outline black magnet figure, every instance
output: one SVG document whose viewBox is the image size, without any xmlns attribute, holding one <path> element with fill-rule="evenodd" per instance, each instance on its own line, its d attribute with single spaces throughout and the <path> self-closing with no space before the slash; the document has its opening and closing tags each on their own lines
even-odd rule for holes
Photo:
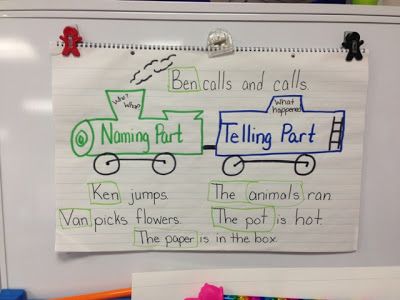
<svg viewBox="0 0 400 300">
<path fill-rule="evenodd" d="M 342 44 L 342 45 L 345 49 L 349 49 L 349 51 L 346 58 L 347 61 L 352 61 L 354 57 L 357 60 L 362 60 L 363 57 L 361 53 L 360 48 L 364 43 L 364 41 L 360 39 L 360 34 L 356 32 L 351 32 L 353 33 L 350 33 L 345 36 L 345 40 Z"/>
</svg>

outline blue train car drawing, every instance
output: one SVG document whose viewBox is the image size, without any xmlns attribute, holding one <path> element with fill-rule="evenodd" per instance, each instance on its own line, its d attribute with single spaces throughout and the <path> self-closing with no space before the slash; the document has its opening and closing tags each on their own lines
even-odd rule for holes
<svg viewBox="0 0 400 300">
<path fill-rule="evenodd" d="M 335 110 L 331 111 L 319 110 L 304 110 L 302 95 L 286 95 L 284 96 L 273 96 L 267 108 L 263 110 L 230 110 L 219 112 L 219 127 L 215 150 L 215 156 L 225 157 L 222 168 L 223 173 L 228 176 L 234 176 L 240 174 L 247 163 L 285 163 L 294 164 L 295 173 L 302 176 L 310 174 L 314 171 L 316 164 L 314 156 L 318 154 L 339 152 L 343 151 L 343 143 L 345 131 L 345 110 Z M 291 159 L 273 159 L 270 157 L 282 156 L 295 158 Z"/>
</svg>

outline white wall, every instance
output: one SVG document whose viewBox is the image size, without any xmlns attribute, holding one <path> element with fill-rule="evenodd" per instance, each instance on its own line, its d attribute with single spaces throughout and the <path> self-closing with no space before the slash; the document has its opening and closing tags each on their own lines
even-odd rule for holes
<svg viewBox="0 0 400 300">
<path fill-rule="evenodd" d="M 399 109 L 400 77 L 399 39 L 400 33 L 400 10 L 379 8 L 305 5 L 232 5 L 147 3 L 104 1 L 71 1 L 61 4 L 50 1 L 23 2 L 23 7 L 16 2 L 0 1 L 0 161 L 6 248 L 7 278 L 2 277 L 3 286 L 8 281 L 10 287 L 25 287 L 32 297 L 46 297 L 129 286 L 131 272 L 200 268 L 369 266 L 378 265 L 400 265 L 399 200 L 398 168 L 400 164 L 399 150 L 400 144 L 397 133 L 400 127 Z M 61 254 L 54 252 L 55 211 L 54 163 L 54 130 L 51 101 L 51 68 L 48 42 L 57 40 L 64 26 L 76 23 L 86 41 L 205 45 L 208 31 L 221 26 L 231 32 L 238 46 L 323 47 L 340 47 L 344 31 L 355 30 L 360 33 L 370 51 L 370 84 L 368 92 L 361 211 L 359 251 L 353 253 L 329 254 L 226 253 L 185 253 L 163 252 L 139 253 Z"/>
</svg>

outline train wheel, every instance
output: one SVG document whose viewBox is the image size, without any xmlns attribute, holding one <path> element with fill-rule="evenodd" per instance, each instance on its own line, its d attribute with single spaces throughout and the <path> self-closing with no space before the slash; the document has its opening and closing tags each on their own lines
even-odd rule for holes
<svg viewBox="0 0 400 300">
<path fill-rule="evenodd" d="M 152 168 L 155 173 L 161 175 L 167 175 L 173 172 L 176 168 L 176 159 L 174 155 L 170 153 L 166 152 L 164 153 L 160 153 L 155 156 L 152 162 Z"/>
<path fill-rule="evenodd" d="M 245 164 L 245 163 L 241 156 L 228 156 L 224 161 L 222 167 L 222 171 L 225 175 L 230 176 L 235 176 L 240 174 L 244 170 Z"/>
<path fill-rule="evenodd" d="M 306 154 L 302 154 L 297 157 L 294 163 L 294 170 L 297 175 L 304 176 L 311 174 L 314 170 L 316 166 L 316 161 L 314 157 L 310 155 Z"/>
<path fill-rule="evenodd" d="M 98 174 L 103 175 L 110 175 L 114 174 L 118 172 L 120 168 L 120 161 L 117 155 L 113 153 L 107 152 L 102 154 L 101 154 L 96 157 L 93 162 L 93 168 Z"/>
</svg>

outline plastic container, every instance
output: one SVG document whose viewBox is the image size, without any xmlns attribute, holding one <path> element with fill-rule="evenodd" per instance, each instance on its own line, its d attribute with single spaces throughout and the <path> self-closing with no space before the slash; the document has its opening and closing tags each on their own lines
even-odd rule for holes
<svg viewBox="0 0 400 300">
<path fill-rule="evenodd" d="M 378 4 L 378 0 L 353 0 L 352 3 L 352 4 L 356 4 L 371 5 L 376 5 Z"/>
</svg>

